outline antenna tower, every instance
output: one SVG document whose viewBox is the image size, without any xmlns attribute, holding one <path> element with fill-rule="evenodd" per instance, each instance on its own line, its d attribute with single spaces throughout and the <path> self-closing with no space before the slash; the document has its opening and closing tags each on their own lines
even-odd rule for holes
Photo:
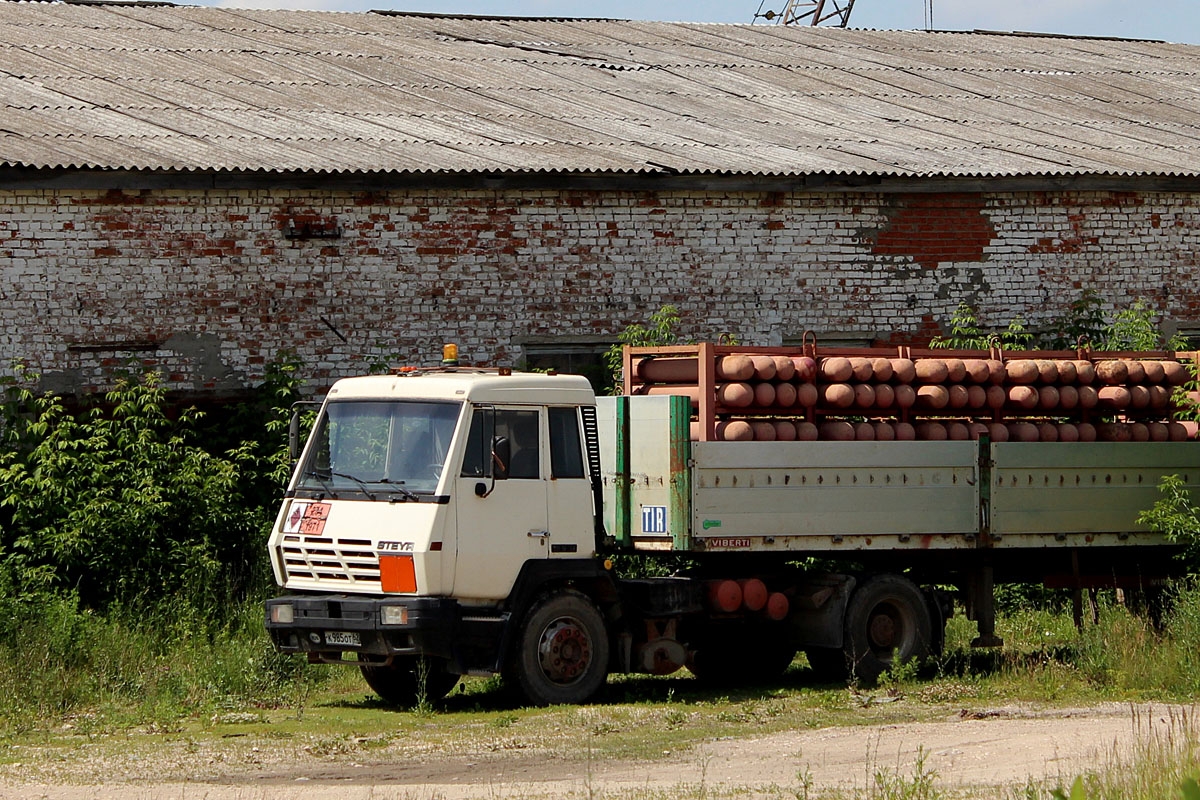
<svg viewBox="0 0 1200 800">
<path fill-rule="evenodd" d="M 778 24 L 787 25 L 802 25 L 817 26 L 832 20 L 832 25 L 843 28 L 847 26 L 855 0 L 788 0 L 782 12 L 769 11 L 754 15 L 769 20 L 777 20 Z"/>
</svg>

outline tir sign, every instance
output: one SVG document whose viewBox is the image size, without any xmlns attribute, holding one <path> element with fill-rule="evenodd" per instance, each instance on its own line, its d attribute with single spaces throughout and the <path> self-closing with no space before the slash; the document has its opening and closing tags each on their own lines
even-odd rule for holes
<svg viewBox="0 0 1200 800">
<path fill-rule="evenodd" d="M 642 513 L 642 531 L 646 534 L 667 534 L 667 510 L 666 506 L 653 505 L 644 505 L 641 507 Z"/>
</svg>

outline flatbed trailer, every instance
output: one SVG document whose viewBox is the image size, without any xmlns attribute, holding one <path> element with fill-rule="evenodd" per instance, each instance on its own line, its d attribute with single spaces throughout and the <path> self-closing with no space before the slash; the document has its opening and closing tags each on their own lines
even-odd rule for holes
<svg viewBox="0 0 1200 800">
<path fill-rule="evenodd" d="M 723 352 L 710 345 L 683 350 L 628 350 L 625 375 L 634 377 L 645 358 L 697 359 L 697 389 L 643 394 L 632 384 L 620 398 L 595 397 L 583 378 L 454 367 L 339 381 L 327 398 L 289 488 L 270 545 L 277 579 L 289 594 L 267 601 L 267 626 L 278 649 L 322 661 L 356 664 L 379 695 L 399 703 L 448 691 L 462 674 L 502 674 L 535 703 L 582 702 L 595 695 L 610 672 L 670 673 L 686 666 L 706 681 L 759 680 L 779 675 L 802 648 L 818 673 L 874 678 L 893 664 L 938 650 L 955 591 L 979 629 L 977 645 L 995 645 L 993 586 L 998 580 L 1075 587 L 1154 587 L 1177 571 L 1174 546 L 1136 521 L 1155 502 L 1162 477 L 1179 474 L 1190 489 L 1200 483 L 1200 449 L 1194 441 L 997 442 L 985 434 L 959 441 L 717 441 L 718 425 L 732 416 L 818 421 L 836 416 L 821 405 L 733 410 L 720 404 L 719 359 L 734 352 L 793 358 L 795 352 L 740 348 Z M 621 578 L 611 567 L 617 555 L 650 561 L 684 555 L 691 566 L 673 577 Z M 1169 419 L 1173 409 L 1147 407 L 1142 414 L 1050 409 L 1058 419 Z M 844 415 L 875 425 L 882 409 L 864 406 Z M 890 410 L 894 419 L 939 416 L 915 406 Z M 811 557 L 846 569 L 799 568 L 796 562 Z M 1005 424 L 1013 408 L 988 408 L 991 424 Z M 983 357 L 1006 354 L 941 352 L 936 358 Z M 1136 354 L 1141 360 L 1179 360 L 1177 354 Z M 895 358 L 935 358 L 919 353 L 892 351 Z M 1096 364 L 1125 356 L 1087 354 Z"/>
</svg>

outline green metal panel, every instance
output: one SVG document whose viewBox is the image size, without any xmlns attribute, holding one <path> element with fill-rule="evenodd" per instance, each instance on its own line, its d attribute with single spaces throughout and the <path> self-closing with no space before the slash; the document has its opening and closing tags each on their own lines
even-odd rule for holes
<svg viewBox="0 0 1200 800">
<path fill-rule="evenodd" d="M 614 534 L 620 546 L 629 547 L 633 543 L 632 535 L 630 447 L 630 408 L 629 397 L 623 396 L 616 399 L 616 461 L 614 473 L 614 497 L 615 503 Z"/>
<path fill-rule="evenodd" d="M 991 439 L 989 435 L 983 435 L 976 442 L 979 527 L 980 541 L 984 547 L 990 542 L 991 532 L 991 476 L 992 472 Z"/>
<path fill-rule="evenodd" d="M 686 550 L 691 548 L 691 496 L 692 492 L 691 469 L 691 447 L 690 426 L 691 404 L 689 397 L 672 396 L 670 408 L 670 451 L 669 506 L 668 510 L 669 528 L 672 534 L 674 550 Z"/>
<path fill-rule="evenodd" d="M 994 538 L 1018 534 L 1131 533 L 1147 530 L 1135 521 L 1140 513 L 1150 508 L 1159 497 L 1157 486 L 1164 475 L 1184 475 L 1186 485 L 1193 490 L 1200 488 L 1200 445 L 1185 442 L 1163 443 L 1094 443 L 997 443 L 992 446 L 993 469 L 991 479 L 991 529 Z"/>
</svg>

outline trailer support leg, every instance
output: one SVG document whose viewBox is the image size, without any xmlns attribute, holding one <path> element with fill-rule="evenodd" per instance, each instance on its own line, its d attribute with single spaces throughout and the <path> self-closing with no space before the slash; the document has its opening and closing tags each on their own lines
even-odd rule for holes
<svg viewBox="0 0 1200 800">
<path fill-rule="evenodd" d="M 971 647 L 998 647 L 1003 645 L 1003 640 L 995 634 L 995 610 L 993 576 L 992 566 L 982 566 L 970 571 L 968 582 L 968 590 L 979 634 L 971 643 Z"/>
<path fill-rule="evenodd" d="M 1071 595 L 1072 601 L 1072 611 L 1074 624 L 1077 630 L 1082 630 L 1083 624 L 1083 593 L 1080 575 L 1080 570 L 1078 550 L 1072 548 L 1071 555 L 1072 576 L 1074 584 Z"/>
</svg>

